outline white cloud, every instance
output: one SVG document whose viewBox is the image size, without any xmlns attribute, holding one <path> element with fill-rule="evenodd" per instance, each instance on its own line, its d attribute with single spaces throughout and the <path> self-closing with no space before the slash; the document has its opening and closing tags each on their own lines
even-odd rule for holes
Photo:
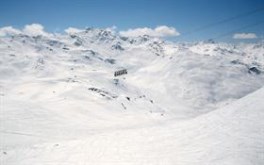
<svg viewBox="0 0 264 165">
<path fill-rule="evenodd" d="M 233 35 L 233 39 L 256 39 L 257 37 L 258 36 L 254 33 L 237 33 Z"/>
<path fill-rule="evenodd" d="M 106 28 L 106 30 L 112 32 L 114 35 L 116 33 L 117 27 L 114 25 L 111 27 Z"/>
<path fill-rule="evenodd" d="M 142 28 L 130 29 L 126 31 L 119 31 L 120 35 L 130 37 L 134 37 L 138 36 L 147 35 L 155 37 L 162 37 L 177 36 L 181 34 L 175 29 L 176 28 L 165 26 L 159 26 L 154 29 L 148 28 L 146 27 Z"/>
<path fill-rule="evenodd" d="M 70 27 L 64 30 L 67 34 L 72 34 L 77 33 L 82 31 L 84 30 L 72 27 Z"/>
<path fill-rule="evenodd" d="M 0 28 L 0 36 L 13 35 L 21 34 L 25 34 L 31 36 L 35 36 L 39 35 L 46 36 L 50 37 L 54 35 L 53 34 L 45 32 L 44 29 L 44 27 L 42 25 L 34 23 L 34 24 L 27 25 L 26 24 L 22 30 L 16 29 L 11 26 L 7 26 L 7 27 Z"/>
<path fill-rule="evenodd" d="M 44 31 L 44 27 L 40 24 L 32 23 L 34 24 L 26 25 L 25 26 L 23 29 L 23 32 L 28 35 L 33 36 L 41 35 L 44 36 L 51 36 L 53 35 Z"/>
<path fill-rule="evenodd" d="M 158 27 L 151 29 L 153 28 L 146 28 L 148 27 L 140 28 L 130 29 L 126 31 L 120 31 L 119 34 L 123 36 L 133 37 L 147 35 L 154 37 L 162 37 L 177 36 L 181 34 L 175 29 L 176 28 L 165 26 L 158 26 Z M 54 36 L 54 34 L 46 32 L 41 24 L 34 23 L 32 24 L 26 25 L 21 29 L 23 30 L 17 29 L 16 29 L 11 26 L 0 28 L 0 36 L 12 35 L 19 34 L 25 34 L 31 36 L 35 36 L 40 35 L 49 37 Z M 84 31 L 84 29 L 80 29 L 72 27 L 68 28 L 64 30 L 67 34 L 72 34 Z M 108 30 L 114 33 L 115 33 L 117 28 L 118 27 L 114 26 L 105 29 Z"/>
<path fill-rule="evenodd" d="M 7 27 L 0 28 L 0 36 L 13 35 L 19 34 L 22 32 L 20 30 L 16 29 L 11 26 L 7 26 Z"/>
</svg>

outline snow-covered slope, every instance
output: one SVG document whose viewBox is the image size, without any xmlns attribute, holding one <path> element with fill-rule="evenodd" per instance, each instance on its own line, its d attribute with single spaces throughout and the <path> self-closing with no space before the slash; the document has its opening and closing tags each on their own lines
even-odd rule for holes
<svg viewBox="0 0 264 165">
<path fill-rule="evenodd" d="M 81 32 L 70 34 L 59 34 L 47 36 L 31 36 L 24 34 L 19 34 L 0 38 L 0 96 L 1 100 L 0 123 L 1 151 L 0 156 L 1 164 L 133 164 L 264 164 L 263 123 L 262 119 L 264 106 L 262 99 L 264 94 L 264 59 L 263 44 L 242 44 L 234 45 L 223 43 L 210 43 L 206 42 L 192 43 L 173 43 L 146 36 L 131 38 L 123 37 L 108 29 L 97 29 L 89 28 Z M 123 68 L 127 69 L 128 74 L 120 77 L 114 77 L 114 72 Z"/>
<path fill-rule="evenodd" d="M 237 164 L 242 165 L 263 164 L 263 157 L 264 143 L 263 139 L 264 133 L 263 113 L 264 106 L 263 102 L 264 92 L 263 88 L 256 92 L 247 96 L 236 102 L 227 106 L 196 118 L 184 121 L 178 122 L 171 120 L 146 125 L 141 120 L 135 119 L 139 126 L 124 128 L 107 129 L 103 131 L 99 129 L 90 134 L 82 135 L 75 139 L 69 140 L 65 136 L 63 140 L 59 140 L 54 133 L 44 137 L 28 134 L 17 134 L 17 138 L 25 136 L 35 136 L 39 139 L 43 138 L 50 139 L 49 142 L 29 145 L 15 146 L 5 149 L 1 157 L 2 163 L 7 164 L 106 164 L 178 164 L 182 165 L 199 164 L 223 164 L 232 165 Z M 70 128 L 66 126 L 59 132 L 62 133 Z M 50 123 L 46 121 L 47 127 Z"/>
</svg>

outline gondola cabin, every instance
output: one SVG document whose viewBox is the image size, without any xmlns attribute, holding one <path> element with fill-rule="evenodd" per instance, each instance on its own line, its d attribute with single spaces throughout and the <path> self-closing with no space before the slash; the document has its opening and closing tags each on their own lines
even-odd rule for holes
<svg viewBox="0 0 264 165">
<path fill-rule="evenodd" d="M 128 69 L 124 69 L 116 71 L 115 70 L 114 75 L 115 77 L 123 75 L 128 73 L 127 70 Z"/>
</svg>

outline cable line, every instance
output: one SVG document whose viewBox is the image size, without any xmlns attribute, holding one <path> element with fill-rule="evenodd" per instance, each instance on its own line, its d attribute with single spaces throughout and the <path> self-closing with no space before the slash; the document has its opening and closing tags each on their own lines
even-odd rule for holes
<svg viewBox="0 0 264 165">
<path fill-rule="evenodd" d="M 196 32 L 202 31 L 206 29 L 208 29 L 212 27 L 217 26 L 221 24 L 228 23 L 226 22 L 234 21 L 234 20 L 249 16 L 259 12 L 264 11 L 264 5 L 263 7 L 252 10 L 238 15 L 228 18 L 215 22 L 202 26 L 188 32 L 182 33 L 183 34 L 179 36 L 184 36 L 192 34 Z"/>
<path fill-rule="evenodd" d="M 231 34 L 236 33 L 239 31 L 250 28 L 250 27 L 254 27 L 260 25 L 264 23 L 264 20 L 260 22 L 254 22 L 256 23 L 246 25 L 236 29 L 233 29 L 233 30 L 222 34 L 217 36 L 218 37 L 210 38 L 214 40 L 219 39 L 223 37 L 227 36 Z"/>
</svg>

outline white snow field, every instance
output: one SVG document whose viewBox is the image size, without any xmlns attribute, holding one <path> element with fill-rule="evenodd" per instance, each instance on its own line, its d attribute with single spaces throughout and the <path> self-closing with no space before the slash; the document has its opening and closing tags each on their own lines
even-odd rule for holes
<svg viewBox="0 0 264 165">
<path fill-rule="evenodd" d="M 22 34 L 10 34 L 0 37 L 0 146 L 0 165 L 7 165 L 264 165 L 264 48 L 261 43 L 249 44 L 233 44 L 208 42 L 188 43 L 174 43 L 146 36 L 129 38 L 121 36 L 111 29 L 103 29 L 89 28 L 79 32 L 68 34 L 56 34 L 41 36 Z M 127 69 L 128 73 L 114 78 L 114 72 L 121 69 Z"/>
</svg>

